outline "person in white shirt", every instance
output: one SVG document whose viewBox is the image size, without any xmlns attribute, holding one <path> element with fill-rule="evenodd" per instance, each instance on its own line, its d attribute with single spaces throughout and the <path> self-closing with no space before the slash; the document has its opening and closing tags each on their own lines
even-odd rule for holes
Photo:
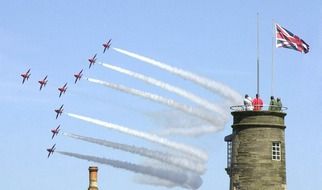
<svg viewBox="0 0 322 190">
<path fill-rule="evenodd" d="M 252 99 L 249 95 L 248 97 L 248 94 L 246 94 L 243 103 L 244 101 L 244 105 L 245 111 L 249 111 L 253 110 Z"/>
</svg>

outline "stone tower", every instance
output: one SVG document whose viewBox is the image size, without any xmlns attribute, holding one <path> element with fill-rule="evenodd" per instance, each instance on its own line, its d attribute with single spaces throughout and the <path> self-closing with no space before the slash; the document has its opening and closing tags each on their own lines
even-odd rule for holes
<svg viewBox="0 0 322 190">
<path fill-rule="evenodd" d="M 89 170 L 89 185 L 88 190 L 98 190 L 97 177 L 97 175 L 98 167 L 94 166 L 90 166 L 88 170 Z"/>
<path fill-rule="evenodd" d="M 230 178 L 230 186 L 229 190 L 286 190 L 286 178 L 285 155 L 285 142 L 284 131 L 286 127 L 284 124 L 284 118 L 287 113 L 280 111 L 252 111 L 234 110 L 232 112 L 233 117 L 232 134 L 225 137 L 225 141 L 227 142 L 227 166 L 226 171 Z"/>
</svg>

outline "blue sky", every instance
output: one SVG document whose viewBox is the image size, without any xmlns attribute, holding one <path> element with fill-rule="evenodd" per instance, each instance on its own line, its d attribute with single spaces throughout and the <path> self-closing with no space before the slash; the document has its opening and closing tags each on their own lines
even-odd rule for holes
<svg viewBox="0 0 322 190">
<path fill-rule="evenodd" d="M 195 93 L 207 100 L 219 103 L 223 99 L 197 85 L 161 70 L 111 50 L 102 56 L 101 44 L 109 38 L 113 39 L 112 46 L 138 53 L 226 84 L 241 94 L 247 93 L 254 97 L 256 90 L 256 13 L 260 12 L 260 93 L 265 103 L 268 103 L 271 91 L 272 20 L 304 39 L 310 46 L 310 52 L 306 54 L 283 48 L 275 49 L 275 76 L 274 95 L 282 98 L 284 106 L 288 107 L 286 119 L 286 157 L 288 189 L 312 189 L 321 186 L 322 169 L 321 113 L 322 93 L 321 89 L 322 11 L 319 1 L 242 1 L 181 1 L 128 1 L 3 1 L 0 10 L 0 67 L 1 87 L 0 101 L 1 105 L 0 158 L 2 165 L 1 179 L 5 181 L 2 185 L 7 189 L 85 189 L 88 184 L 87 167 L 93 163 L 56 154 L 48 160 L 45 149 L 56 142 L 57 149 L 143 164 L 145 159 L 135 155 L 101 147 L 61 136 L 51 141 L 50 129 L 60 124 L 65 131 L 153 149 L 160 149 L 157 145 L 132 137 L 76 120 L 64 115 L 56 121 L 53 109 L 65 104 L 65 111 L 86 115 L 146 132 L 156 132 L 161 129 L 159 121 L 150 114 L 160 116 L 174 109 L 144 99 L 93 84 L 83 80 L 76 85 L 73 84 L 73 74 L 84 68 L 86 76 L 108 81 L 155 93 L 194 106 L 190 101 L 166 91 L 96 65 L 88 71 L 87 59 L 98 52 L 98 60 L 139 72 L 180 87 Z M 203 184 L 200 189 L 229 189 L 229 179 L 224 169 L 226 165 L 226 145 L 223 138 L 231 132 L 231 119 L 223 130 L 196 138 L 171 136 L 170 139 L 196 146 L 208 151 L 209 159 L 207 166 L 208 171 L 202 176 Z M 166 189 L 134 183 L 134 173 L 99 164 L 99 189 Z M 22 86 L 20 74 L 31 67 L 31 78 Z M 40 92 L 37 81 L 48 74 L 49 84 Z M 67 82 L 69 86 L 66 94 L 59 98 L 57 88 Z"/>
</svg>

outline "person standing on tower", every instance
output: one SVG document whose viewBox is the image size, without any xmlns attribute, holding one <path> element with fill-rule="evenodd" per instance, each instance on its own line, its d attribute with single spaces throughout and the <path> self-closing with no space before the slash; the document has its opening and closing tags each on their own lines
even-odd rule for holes
<svg viewBox="0 0 322 190">
<path fill-rule="evenodd" d="M 269 111 L 277 111 L 278 110 L 277 107 L 277 102 L 274 97 L 275 96 L 271 96 L 270 100 L 271 98 L 270 102 L 269 109 Z"/>
<path fill-rule="evenodd" d="M 282 107 L 282 103 L 280 98 L 277 98 L 276 106 L 276 110 L 279 111 L 281 111 Z"/>
<path fill-rule="evenodd" d="M 256 94 L 256 98 L 254 98 L 252 104 L 253 102 L 254 109 L 252 110 L 256 111 L 260 111 L 261 110 L 263 106 L 263 102 L 261 98 L 260 99 L 259 94 Z"/>
<path fill-rule="evenodd" d="M 248 97 L 248 93 L 247 95 L 246 93 L 243 103 L 244 101 L 245 111 L 248 111 L 253 110 L 252 99 L 249 95 Z"/>
</svg>

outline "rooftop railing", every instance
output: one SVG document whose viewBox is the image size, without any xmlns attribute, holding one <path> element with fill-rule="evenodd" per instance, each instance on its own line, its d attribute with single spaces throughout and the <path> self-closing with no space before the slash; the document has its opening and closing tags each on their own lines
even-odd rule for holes
<svg viewBox="0 0 322 190">
<path fill-rule="evenodd" d="M 234 112 L 237 111 L 256 111 L 254 112 L 260 111 L 264 111 L 279 112 L 283 112 L 287 110 L 288 109 L 287 107 L 283 107 L 272 105 L 255 106 L 235 105 L 237 106 L 232 106 L 231 105 L 230 110 Z"/>
</svg>

